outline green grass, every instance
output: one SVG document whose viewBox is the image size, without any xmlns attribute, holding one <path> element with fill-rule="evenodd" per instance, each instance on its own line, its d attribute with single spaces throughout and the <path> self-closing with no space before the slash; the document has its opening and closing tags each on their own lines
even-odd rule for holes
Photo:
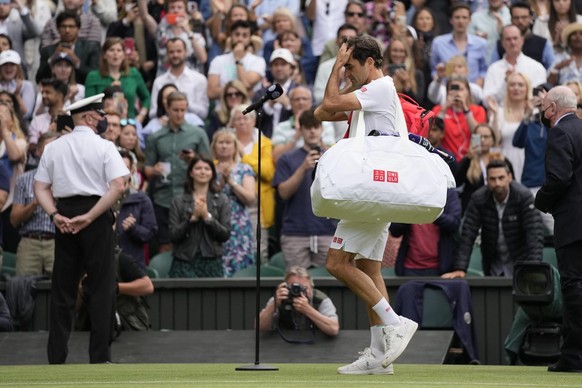
<svg viewBox="0 0 582 388">
<path fill-rule="evenodd" d="M 0 366 L 0 387 L 81 387 L 85 388 L 98 387 L 138 387 L 142 388 L 165 387 L 274 388 L 274 387 L 291 388 L 343 387 L 350 388 L 383 387 L 443 387 L 447 388 L 466 387 L 520 387 L 582 387 L 582 374 L 548 373 L 544 367 L 443 365 L 395 365 L 395 376 L 353 376 L 337 375 L 335 364 L 278 364 L 279 371 L 234 371 L 238 364 L 115 364 L 110 365 L 7 366 Z"/>
</svg>

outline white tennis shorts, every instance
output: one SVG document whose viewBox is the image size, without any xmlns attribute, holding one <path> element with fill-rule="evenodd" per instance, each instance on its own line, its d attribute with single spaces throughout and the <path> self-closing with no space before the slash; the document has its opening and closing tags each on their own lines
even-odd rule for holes
<svg viewBox="0 0 582 388">
<path fill-rule="evenodd" d="M 388 236 L 388 229 L 391 223 L 370 223 L 344 220 L 340 220 L 329 248 L 341 250 L 352 253 L 356 253 L 355 259 L 365 258 L 376 261 L 382 261 L 383 256 Z"/>
</svg>

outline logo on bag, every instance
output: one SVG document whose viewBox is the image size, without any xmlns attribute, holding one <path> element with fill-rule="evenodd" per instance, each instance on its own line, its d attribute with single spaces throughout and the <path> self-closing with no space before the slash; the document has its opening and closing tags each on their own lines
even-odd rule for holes
<svg viewBox="0 0 582 388">
<path fill-rule="evenodd" d="M 367 89 L 364 85 L 361 89 L 362 94 L 363 93 L 367 92 Z"/>
<path fill-rule="evenodd" d="M 398 183 L 399 179 L 398 178 L 398 172 L 392 171 L 377 170 L 373 170 L 373 181 L 378 182 Z"/>
<path fill-rule="evenodd" d="M 336 243 L 341 245 L 343 242 L 343 238 L 341 238 L 334 236 L 333 239 L 333 243 Z"/>
</svg>

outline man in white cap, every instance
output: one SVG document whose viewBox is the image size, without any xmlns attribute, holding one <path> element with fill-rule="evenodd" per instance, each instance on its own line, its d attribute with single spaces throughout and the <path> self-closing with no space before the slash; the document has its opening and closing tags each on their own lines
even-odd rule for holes
<svg viewBox="0 0 582 388">
<path fill-rule="evenodd" d="M 103 93 L 79 101 L 64 109 L 70 111 L 75 126 L 72 132 L 47 145 L 40 161 L 34 184 L 34 192 L 39 204 L 49 216 L 56 228 L 55 243 L 55 262 L 53 267 L 49 321 L 48 360 L 50 364 L 61 364 L 66 362 L 68 351 L 68 341 L 72 325 L 79 282 L 83 274 L 87 274 L 86 282 L 91 300 L 89 310 L 92 330 L 89 349 L 90 363 L 107 363 L 111 361 L 110 339 L 113 325 L 116 290 L 115 286 L 113 225 L 114 219 L 111 207 L 123 193 L 125 181 L 130 174 L 114 144 L 97 136 L 108 128 L 101 102 Z"/>
<path fill-rule="evenodd" d="M 265 118 L 262 130 L 265 135 L 270 138 L 274 129 L 280 122 L 288 120 L 292 115 L 291 106 L 288 93 L 298 85 L 292 78 L 296 63 L 291 51 L 285 48 L 274 49 L 271 55 L 269 63 L 269 71 L 271 75 L 273 84 L 277 83 L 282 86 L 284 93 L 280 97 L 275 100 L 271 100 L 263 105 L 263 110 L 265 114 Z M 262 87 L 254 96 L 253 101 L 260 98 L 267 92 L 267 87 Z"/>
</svg>

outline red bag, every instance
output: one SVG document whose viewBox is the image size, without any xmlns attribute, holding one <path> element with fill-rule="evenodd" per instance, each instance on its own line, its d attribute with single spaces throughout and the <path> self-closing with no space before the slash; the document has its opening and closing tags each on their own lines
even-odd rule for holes
<svg viewBox="0 0 582 388">
<path fill-rule="evenodd" d="M 427 110 L 419 105 L 416 101 L 407 95 L 400 93 L 398 93 L 404 116 L 408 132 L 420 135 L 421 136 L 427 138 L 430 127 L 431 127 L 436 116 L 434 112 L 430 110 Z M 348 120 L 348 128 L 343 138 L 349 138 L 349 126 L 351 122 L 352 114 L 351 111 Z"/>
<path fill-rule="evenodd" d="M 407 95 L 398 92 L 407 127 L 409 133 L 414 133 L 424 137 L 428 137 L 428 132 L 435 118 L 435 113 L 422 107 L 413 99 Z"/>
</svg>

